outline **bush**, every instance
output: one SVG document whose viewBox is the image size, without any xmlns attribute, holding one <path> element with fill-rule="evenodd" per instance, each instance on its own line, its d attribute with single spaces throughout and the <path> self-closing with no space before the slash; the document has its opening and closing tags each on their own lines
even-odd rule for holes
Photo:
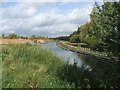
<svg viewBox="0 0 120 90">
<path fill-rule="evenodd" d="M 103 46 L 104 46 L 103 42 L 98 39 L 95 37 L 86 37 L 84 40 L 85 44 L 86 42 L 92 50 L 103 51 Z"/>
<path fill-rule="evenodd" d="M 78 35 L 74 35 L 70 37 L 70 42 L 75 43 L 80 43 L 80 36 Z"/>
<path fill-rule="evenodd" d="M 75 62 L 73 65 L 67 65 L 67 64 L 62 68 L 58 71 L 58 75 L 61 79 L 67 81 L 68 83 L 69 81 L 71 85 L 74 85 L 74 87 L 79 88 L 93 88 L 94 86 L 94 88 L 99 86 L 99 84 L 100 84 L 98 80 L 96 80 L 95 76 L 91 71 L 90 73 L 89 69 L 85 69 L 86 66 L 84 65 L 81 67 L 77 67 Z"/>
</svg>

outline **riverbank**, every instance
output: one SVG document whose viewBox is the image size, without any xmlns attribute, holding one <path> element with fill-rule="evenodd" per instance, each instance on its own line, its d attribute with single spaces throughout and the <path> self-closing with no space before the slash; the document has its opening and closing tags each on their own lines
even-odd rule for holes
<svg viewBox="0 0 120 90">
<path fill-rule="evenodd" d="M 64 66 L 65 65 L 63 60 L 48 50 L 47 49 L 43 49 L 39 46 L 35 45 L 23 44 L 10 44 L 6 45 L 2 45 L 2 49 L 0 52 L 2 54 L 1 59 L 2 57 L 2 88 L 63 88 L 68 88 L 72 87 L 69 83 L 60 79 L 57 75 L 58 70 Z"/>
<path fill-rule="evenodd" d="M 118 67 L 117 63 L 110 63 L 109 66 L 104 69 L 103 70 L 104 65 L 108 65 L 108 63 L 95 63 L 99 65 L 100 65 L 100 68 L 97 68 L 93 62 L 91 63 L 94 65 L 91 65 L 92 69 L 86 68 L 86 66 L 87 64 L 82 66 L 79 68 L 77 67 L 75 63 L 73 65 L 65 64 L 64 60 L 56 55 L 57 54 L 53 53 L 47 49 L 43 49 L 40 45 L 20 44 L 13 44 L 15 45 L 10 44 L 8 45 L 3 45 L 0 53 L 2 53 L 0 58 L 2 58 L 2 88 L 35 88 L 33 89 L 42 88 L 81 88 L 104 88 L 118 87 L 119 85 L 119 65 Z M 108 75 L 107 78 L 103 77 L 107 75 Z M 89 58 L 88 57 L 87 61 L 89 60 L 89 62 L 90 62 Z M 99 71 L 102 70 L 103 72 Z M 52 47 L 54 45 L 53 43 Z M 67 56 L 67 54 L 64 55 Z M 114 78 L 113 75 L 113 73 L 114 74 Z M 115 72 L 116 72 L 118 73 L 114 73 Z"/>
<path fill-rule="evenodd" d="M 93 51 L 88 48 L 84 48 L 76 46 L 74 46 L 70 45 L 65 42 L 57 42 L 57 45 L 62 48 L 68 50 L 75 52 L 84 54 L 93 56 L 98 58 L 99 59 L 104 60 L 108 60 L 109 62 L 113 62 L 117 61 L 116 58 L 114 58 L 107 56 L 107 53 L 103 52 Z"/>
</svg>

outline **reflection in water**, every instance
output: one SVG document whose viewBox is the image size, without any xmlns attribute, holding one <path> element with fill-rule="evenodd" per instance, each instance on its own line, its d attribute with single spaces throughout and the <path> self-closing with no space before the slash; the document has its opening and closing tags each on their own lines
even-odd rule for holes
<svg viewBox="0 0 120 90">
<path fill-rule="evenodd" d="M 82 80 L 87 77 L 88 78 L 92 81 L 91 84 L 91 85 L 98 87 L 110 87 L 111 89 L 111 85 L 113 87 L 119 87 L 120 85 L 120 67 L 119 63 L 113 63 L 102 60 L 98 60 L 97 58 L 90 56 L 82 54 L 74 53 L 76 52 L 69 51 L 62 49 L 55 44 L 57 43 L 50 43 L 46 44 L 44 44 L 40 45 L 44 48 L 45 48 L 49 49 L 55 53 L 59 56 L 64 58 L 65 62 L 68 62 L 68 60 L 70 64 L 73 64 L 75 59 L 77 63 L 77 66 L 80 66 L 82 68 L 84 65 L 84 69 L 89 69 L 88 73 L 86 70 L 80 69 L 80 70 L 76 68 L 76 70 L 74 69 L 75 72 L 73 73 L 71 73 L 71 69 L 72 71 L 74 67 L 68 66 L 63 69 L 62 72 L 62 74 L 64 70 L 65 72 L 65 76 L 62 77 L 67 77 L 65 78 L 69 81 L 71 81 L 71 75 L 73 78 L 73 74 L 75 74 L 74 77 L 75 80 L 72 80 L 72 82 L 76 83 L 76 87 L 78 85 L 79 87 L 79 82 L 81 86 L 82 83 L 80 80 Z M 65 70 L 70 70 L 70 74 L 68 71 Z M 78 72 L 81 70 L 83 72 Z M 78 81 L 78 78 L 81 79 L 79 80 Z M 81 75 L 81 74 L 83 75 L 81 77 Z M 82 74 L 83 73 L 84 71 L 84 74 Z M 82 77 L 83 77 L 84 78 L 80 78 Z M 70 75 L 70 79 L 69 77 Z M 76 76 L 76 80 L 75 78 Z M 69 73 L 66 73 L 67 72 Z M 83 86 L 84 88 L 84 85 Z"/>
<path fill-rule="evenodd" d="M 120 87 L 120 64 L 117 62 L 113 62 L 115 63 L 101 60 L 99 60 L 96 58 L 95 57 L 93 58 L 90 56 L 79 54 L 80 57 L 83 58 L 84 58 L 84 62 L 85 63 L 89 65 L 92 69 L 92 73 L 94 73 L 95 77 L 94 77 L 97 81 L 98 79 L 101 84 L 102 82 L 101 86 L 102 88 L 102 84 L 104 87 L 112 87 L 110 86 L 115 87 Z M 80 59 L 82 60 L 83 60 L 83 59 Z"/>
<path fill-rule="evenodd" d="M 74 60 L 77 64 L 77 66 L 80 66 L 84 63 L 80 60 L 82 59 L 79 57 L 77 53 L 70 51 L 69 51 L 62 49 L 55 44 L 57 43 L 48 43 L 46 44 L 41 44 L 42 47 L 48 49 L 49 49 L 59 56 L 63 58 L 64 58 L 65 62 L 69 62 L 69 64 L 73 64 L 74 62 Z"/>
</svg>

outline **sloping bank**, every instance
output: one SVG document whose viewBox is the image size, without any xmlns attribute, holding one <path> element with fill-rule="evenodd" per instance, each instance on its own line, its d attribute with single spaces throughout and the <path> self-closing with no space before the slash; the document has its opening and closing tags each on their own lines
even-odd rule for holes
<svg viewBox="0 0 120 90">
<path fill-rule="evenodd" d="M 57 45 L 62 48 L 68 50 L 75 52 L 84 54 L 93 56 L 99 58 L 97 59 L 105 60 L 109 60 L 111 62 L 117 61 L 117 59 L 113 57 L 108 57 L 106 53 L 103 52 L 93 51 L 87 48 L 83 48 L 70 45 L 65 42 L 57 42 Z"/>
<path fill-rule="evenodd" d="M 61 88 L 61 87 L 65 88 L 74 87 L 70 85 L 69 84 L 69 83 L 60 79 L 57 74 L 58 70 L 64 66 L 64 61 L 51 52 L 45 49 L 43 49 L 39 46 L 34 45 L 20 44 L 10 45 L 11 44 L 7 45 L 2 45 L 2 50 L 0 51 L 0 55 L 2 52 L 2 56 L 0 58 L 2 58 L 2 87 L 5 88 Z"/>
</svg>

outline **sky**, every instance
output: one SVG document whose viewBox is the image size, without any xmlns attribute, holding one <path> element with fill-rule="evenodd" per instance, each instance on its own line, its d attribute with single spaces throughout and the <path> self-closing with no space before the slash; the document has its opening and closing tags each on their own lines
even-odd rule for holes
<svg viewBox="0 0 120 90">
<path fill-rule="evenodd" d="M 68 35 L 77 30 L 78 27 L 90 21 L 90 17 L 89 15 L 91 12 L 94 5 L 94 2 L 4 2 L 3 4 L 2 2 L 2 7 L 0 7 L 1 13 L 0 11 L 0 15 L 2 15 L 2 17 L 0 21 L 0 25 L 2 33 L 8 35 L 6 34 L 14 33 L 25 36 L 29 36 L 34 35 L 51 37 L 55 37 Z"/>
</svg>

